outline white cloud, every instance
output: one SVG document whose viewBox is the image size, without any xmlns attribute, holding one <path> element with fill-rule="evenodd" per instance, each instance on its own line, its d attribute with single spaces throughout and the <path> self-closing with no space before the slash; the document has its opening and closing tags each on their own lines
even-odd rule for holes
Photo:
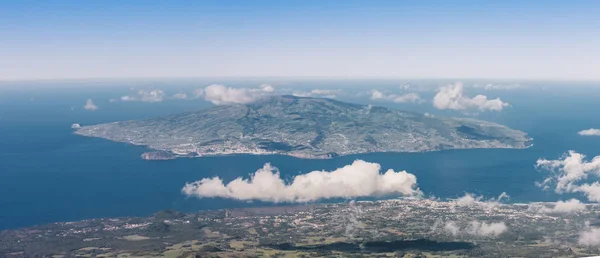
<svg viewBox="0 0 600 258">
<path fill-rule="evenodd" d="M 313 95 L 309 92 L 295 91 L 297 92 L 292 93 L 293 96 L 300 97 L 310 97 Z"/>
<path fill-rule="evenodd" d="M 518 83 L 501 84 L 497 84 L 489 83 L 487 84 L 476 84 L 472 86 L 475 88 L 481 88 L 487 90 L 511 90 L 518 89 L 522 88 L 522 85 Z"/>
<path fill-rule="evenodd" d="M 272 93 L 274 90 L 272 86 L 268 85 L 261 85 L 260 89 L 240 88 L 225 87 L 224 85 L 214 84 L 206 87 L 203 91 L 203 93 L 205 100 L 209 101 L 216 105 L 229 104 L 233 104 L 237 103 L 241 104 L 245 104 L 253 102 L 268 94 Z"/>
<path fill-rule="evenodd" d="M 395 95 L 393 99 L 394 102 L 399 103 L 409 103 L 421 102 L 422 100 L 418 94 L 416 93 L 407 93 L 405 94 L 399 95 Z"/>
<path fill-rule="evenodd" d="M 579 238 L 578 242 L 580 245 L 591 246 L 595 246 L 600 244 L 600 228 L 589 228 L 586 230 L 581 232 Z"/>
<path fill-rule="evenodd" d="M 491 199 L 485 201 L 483 200 L 483 196 L 476 196 L 470 193 L 466 193 L 463 197 L 457 198 L 455 201 L 458 205 L 463 206 L 477 206 L 486 209 L 490 209 L 496 207 L 501 204 L 501 200 L 511 198 L 504 192 L 503 192 L 496 198 L 489 198 Z"/>
<path fill-rule="evenodd" d="M 163 90 L 140 90 L 134 95 L 121 96 L 121 101 L 131 101 L 150 102 L 160 102 L 164 100 L 165 96 L 165 94 Z"/>
<path fill-rule="evenodd" d="M 92 100 L 93 99 L 88 99 L 86 102 L 85 106 L 84 104 L 84 109 L 87 110 L 94 111 L 98 109 L 98 105 L 97 107 Z"/>
<path fill-rule="evenodd" d="M 578 187 L 575 191 L 580 192 L 581 192 L 587 197 L 589 201 L 596 202 L 600 202 L 600 184 L 599 182 L 595 182 L 591 184 L 584 184 Z"/>
<path fill-rule="evenodd" d="M 369 104 L 364 108 L 366 109 L 366 113 L 368 114 L 372 111 L 370 110 L 374 107 L 370 104 Z"/>
<path fill-rule="evenodd" d="M 584 180 L 590 175 L 598 177 L 600 174 L 600 156 L 594 157 L 590 162 L 584 161 L 585 155 L 570 150 L 562 159 L 554 160 L 538 159 L 536 165 L 537 169 L 543 169 L 549 172 L 550 176 L 546 178 L 543 182 L 537 184 L 547 190 L 551 185 L 555 184 L 554 191 L 557 193 L 568 193 L 581 192 L 591 201 L 600 202 L 600 183 L 596 182 L 591 184 L 587 183 L 580 185 L 579 183 Z"/>
<path fill-rule="evenodd" d="M 268 84 L 262 84 L 261 86 L 260 84 L 260 89 L 264 92 L 274 92 L 274 87 Z"/>
<path fill-rule="evenodd" d="M 186 99 L 188 98 L 187 94 L 183 93 L 179 93 L 175 94 L 171 97 L 174 99 Z"/>
<path fill-rule="evenodd" d="M 181 191 L 188 196 L 229 198 L 241 200 L 258 200 L 272 202 L 308 202 L 322 199 L 339 198 L 348 198 L 365 196 L 400 195 L 414 195 L 420 192 L 416 187 L 416 176 L 405 171 L 395 172 L 391 169 L 380 175 L 380 164 L 356 160 L 350 165 L 342 167 L 330 172 L 326 171 L 314 171 L 304 174 L 295 176 L 290 184 L 286 184 L 281 178 L 278 169 L 268 163 L 252 175 L 250 179 L 237 178 L 225 185 L 219 177 L 207 178 L 186 184 Z"/>
<path fill-rule="evenodd" d="M 466 232 L 472 235 L 485 236 L 493 236 L 495 237 L 501 234 L 507 230 L 507 227 L 504 222 L 488 223 L 477 221 L 476 222 L 475 220 L 470 222 L 468 227 L 467 228 Z"/>
<path fill-rule="evenodd" d="M 331 98 L 336 98 L 338 94 L 340 94 L 342 91 L 338 89 L 335 90 L 331 89 L 314 89 L 308 92 L 302 91 L 297 91 L 292 94 L 293 95 L 299 97 L 314 97 L 312 96 Z"/>
<path fill-rule="evenodd" d="M 472 220 L 466 225 L 462 228 L 459 227 L 456 222 L 452 221 L 447 221 L 444 227 L 444 231 L 453 235 L 453 236 L 466 235 L 488 237 L 496 237 L 505 232 L 508 228 L 504 222 L 500 222 L 488 223 L 476 220 Z"/>
<path fill-rule="evenodd" d="M 372 100 L 383 99 L 385 97 L 383 93 L 381 91 L 377 90 L 372 90 L 371 93 L 371 98 Z"/>
<path fill-rule="evenodd" d="M 444 231 L 445 231 L 453 235 L 453 236 L 457 236 L 459 235 L 461 231 L 458 225 L 453 221 L 447 221 L 444 227 Z"/>
<path fill-rule="evenodd" d="M 548 208 L 548 207 L 542 204 L 530 204 L 528 208 L 531 211 L 542 213 L 570 213 L 585 210 L 587 206 L 576 199 L 571 199 L 566 201 L 558 201 L 554 204 L 552 208 Z"/>
<path fill-rule="evenodd" d="M 600 129 L 596 129 L 592 128 L 591 129 L 583 130 L 577 133 L 580 135 L 585 136 L 600 136 Z"/>
<path fill-rule="evenodd" d="M 369 97 L 373 100 L 389 100 L 398 103 L 419 103 L 424 102 L 417 93 L 407 93 L 399 95 L 395 94 L 391 94 L 387 95 L 382 92 L 378 90 L 372 90 L 371 93 L 371 97 Z"/>
<path fill-rule="evenodd" d="M 457 83 L 440 88 L 433 100 L 433 105 L 438 109 L 462 110 L 473 109 L 477 109 L 481 111 L 502 111 L 503 108 L 509 106 L 509 104 L 500 100 L 500 98 L 493 99 L 489 99 L 484 95 L 478 95 L 472 98 L 464 96 L 462 83 L 456 82 Z"/>
<path fill-rule="evenodd" d="M 455 200 L 456 203 L 463 206 L 469 206 L 473 205 L 478 204 L 483 197 L 481 196 L 474 196 L 473 194 L 467 193 L 464 196 L 459 198 Z"/>
<path fill-rule="evenodd" d="M 563 213 L 567 213 L 577 211 L 581 211 L 586 209 L 586 205 L 580 202 L 579 200 L 575 199 L 569 199 L 571 200 L 563 201 L 559 201 L 555 203 L 555 205 L 552 210 L 555 212 Z"/>
</svg>

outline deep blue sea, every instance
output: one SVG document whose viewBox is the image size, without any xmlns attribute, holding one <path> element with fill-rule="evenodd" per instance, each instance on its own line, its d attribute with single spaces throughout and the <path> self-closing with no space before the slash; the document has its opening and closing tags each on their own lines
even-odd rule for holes
<svg viewBox="0 0 600 258">
<path fill-rule="evenodd" d="M 242 176 L 246 176 L 269 162 L 276 166 L 286 178 L 315 170 L 330 170 L 349 164 L 356 159 L 380 163 L 384 169 L 405 170 L 416 175 L 419 188 L 426 194 L 444 198 L 454 198 L 470 192 L 492 197 L 504 192 L 511 196 L 510 202 L 553 201 L 567 198 L 539 188 L 534 183 L 543 179 L 545 175 L 533 167 L 539 157 L 556 159 L 569 150 L 574 150 L 592 157 L 600 154 L 600 137 L 580 137 L 576 132 L 593 127 L 600 128 L 600 85 L 562 82 L 537 84 L 549 86 L 507 91 L 484 91 L 490 97 L 500 97 L 512 105 L 503 112 L 478 114 L 475 118 L 497 122 L 528 132 L 534 139 L 534 147 L 524 150 L 462 150 L 412 154 L 380 153 L 339 157 L 331 160 L 304 160 L 283 156 L 258 156 L 246 155 L 158 161 L 145 161 L 139 157 L 146 149 L 142 147 L 73 135 L 70 127 L 71 123 L 91 124 L 164 115 L 205 108 L 212 104 L 199 100 L 170 100 L 159 103 L 109 102 L 109 100 L 136 91 L 130 88 L 161 88 L 173 93 L 207 85 L 214 82 L 177 81 L 119 82 L 58 81 L 54 82 L 1 83 L 0 91 L 0 230 L 53 222 L 117 216 L 145 216 L 162 209 L 174 209 L 187 211 L 272 204 L 256 202 L 250 203 L 230 200 L 186 198 L 180 191 L 184 183 L 218 175 L 226 181 Z M 396 87 L 397 81 L 327 81 L 271 82 L 278 87 L 315 88 L 333 88 L 354 91 L 376 88 Z M 432 108 L 430 102 L 419 104 L 374 103 L 355 94 L 350 94 L 341 100 L 388 106 L 394 108 L 444 115 L 465 116 L 459 112 L 439 111 Z M 101 109 L 92 112 L 81 109 L 87 98 L 92 98 Z M 261 84 L 253 81 L 233 81 L 230 86 L 244 86 Z M 430 100 L 434 93 L 423 92 L 421 96 Z"/>
</svg>

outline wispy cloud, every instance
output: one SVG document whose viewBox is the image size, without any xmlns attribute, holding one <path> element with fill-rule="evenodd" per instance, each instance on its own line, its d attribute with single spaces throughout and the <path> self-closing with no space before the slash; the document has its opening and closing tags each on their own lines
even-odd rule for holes
<svg viewBox="0 0 600 258">
<path fill-rule="evenodd" d="M 297 91 L 292 94 L 292 95 L 300 97 L 314 97 L 312 96 L 331 98 L 336 98 L 337 96 L 338 95 L 342 93 L 342 90 L 338 89 L 314 89 L 310 91 Z"/>
<path fill-rule="evenodd" d="M 583 136 L 600 136 L 600 129 L 596 129 L 592 128 L 591 129 L 583 130 L 577 133 L 580 135 Z"/>
<path fill-rule="evenodd" d="M 579 237 L 578 242 L 580 245 L 589 246 L 593 246 L 600 245 L 600 228 L 588 228 L 581 232 Z"/>
<path fill-rule="evenodd" d="M 175 99 L 186 99 L 188 98 L 187 94 L 183 93 L 177 93 L 173 95 L 172 98 Z"/>
<path fill-rule="evenodd" d="M 373 100 L 385 100 L 392 101 L 398 103 L 420 103 L 424 102 L 424 100 L 420 98 L 419 94 L 415 93 L 408 93 L 397 95 L 399 94 L 386 94 L 378 90 L 373 90 L 372 89 L 371 94 L 370 98 Z"/>
<path fill-rule="evenodd" d="M 464 95 L 463 83 L 457 82 L 456 83 L 442 87 L 435 96 L 433 100 L 433 105 L 438 109 L 461 110 L 476 109 L 482 111 L 502 111 L 504 107 L 510 106 L 509 104 L 500 100 L 500 98 L 493 99 L 489 99 L 484 95 L 478 95 L 472 98 L 470 98 Z"/>
<path fill-rule="evenodd" d="M 163 90 L 160 90 L 157 89 L 153 90 L 140 90 L 134 95 L 128 95 L 120 97 L 121 101 L 130 101 L 151 102 L 161 102 L 165 99 L 165 94 Z"/>
<path fill-rule="evenodd" d="M 93 111 L 98 110 L 98 106 L 94 104 L 95 103 L 91 100 L 93 99 L 88 99 L 86 102 L 85 106 L 84 104 L 84 109 L 86 110 Z"/>
<path fill-rule="evenodd" d="M 488 223 L 476 220 L 473 220 L 464 225 L 461 227 L 454 221 L 447 221 L 444 226 L 444 231 L 454 236 L 458 236 L 463 235 L 469 236 L 496 237 L 505 232 L 508 228 L 504 222 L 498 222 Z"/>
<path fill-rule="evenodd" d="M 186 184 L 181 191 L 188 196 L 205 197 L 218 197 L 249 201 L 256 200 L 271 202 L 308 202 L 322 199 L 339 198 L 349 198 L 365 196 L 404 195 L 414 195 L 420 192 L 416 187 L 416 176 L 405 171 L 396 172 L 391 169 L 380 175 L 380 164 L 356 160 L 352 164 L 342 167 L 330 172 L 326 171 L 314 171 L 294 177 L 290 184 L 286 184 L 280 176 L 278 169 L 268 163 L 262 168 L 252 174 L 250 179 L 237 178 L 225 185 L 220 177 L 208 178 Z"/>
</svg>

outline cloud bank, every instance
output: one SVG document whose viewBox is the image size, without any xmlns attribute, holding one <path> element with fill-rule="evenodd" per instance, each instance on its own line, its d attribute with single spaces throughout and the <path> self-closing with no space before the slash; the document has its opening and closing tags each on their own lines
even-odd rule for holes
<svg viewBox="0 0 600 258">
<path fill-rule="evenodd" d="M 294 177 L 290 184 L 286 184 L 280 176 L 279 170 L 268 163 L 262 168 L 252 174 L 250 179 L 237 178 L 225 185 L 219 177 L 207 178 L 187 184 L 183 187 L 182 191 L 185 195 L 199 197 L 218 197 L 249 201 L 254 200 L 269 202 L 308 202 L 322 199 L 339 198 L 348 198 L 369 196 L 400 195 L 411 196 L 421 192 L 416 188 L 416 176 L 405 171 L 396 172 L 391 169 L 380 175 L 380 164 L 356 160 L 352 164 L 342 167 L 330 172 L 326 171 L 314 171 Z"/>
<path fill-rule="evenodd" d="M 391 94 L 387 95 L 382 92 L 378 90 L 372 90 L 371 93 L 371 97 L 369 97 L 373 100 L 387 100 L 392 101 L 396 103 L 421 103 L 425 101 L 416 93 L 408 93 L 399 95 L 395 94 Z"/>
<path fill-rule="evenodd" d="M 87 110 L 94 111 L 98 109 L 98 105 L 97 107 L 92 100 L 93 99 L 88 99 L 86 102 L 85 106 L 84 104 L 84 109 Z"/>
<path fill-rule="evenodd" d="M 444 227 L 444 231 L 454 236 L 466 235 L 469 236 L 495 237 L 496 237 L 505 232 L 508 228 L 504 222 L 487 223 L 480 221 L 476 220 L 472 220 L 466 225 L 461 228 L 453 221 L 447 221 Z"/>
<path fill-rule="evenodd" d="M 253 102 L 273 92 L 274 88 L 270 85 L 265 84 L 261 85 L 258 89 L 242 88 L 237 88 L 227 87 L 223 85 L 214 84 L 209 86 L 208 86 L 202 91 L 197 91 L 195 95 L 198 96 L 204 96 L 205 100 L 209 101 L 216 105 L 233 104 L 245 104 Z"/>
<path fill-rule="evenodd" d="M 579 211 L 582 211 L 586 209 L 586 205 L 582 203 L 576 199 L 572 199 L 565 201 L 557 201 L 551 209 L 542 204 L 530 204 L 528 208 L 531 211 L 541 213 L 571 213 Z"/>
<path fill-rule="evenodd" d="M 292 94 L 293 96 L 302 97 L 311 97 L 315 96 L 317 97 L 336 98 L 341 92 L 342 94 L 342 90 L 338 89 L 335 90 L 331 89 L 314 89 L 312 90 L 307 92 L 301 91 L 297 91 Z"/>
<path fill-rule="evenodd" d="M 600 129 L 596 129 L 592 128 L 591 129 L 583 130 L 577 133 L 580 135 L 583 136 L 600 136 Z"/>
<path fill-rule="evenodd" d="M 537 168 L 549 173 L 549 176 L 543 182 L 536 184 L 540 187 L 548 189 L 554 186 L 555 193 L 572 193 L 579 192 L 584 194 L 589 201 L 600 202 L 600 183 L 596 181 L 590 184 L 581 182 L 591 176 L 596 177 L 600 176 L 600 156 L 596 156 L 589 162 L 585 161 L 585 155 L 576 152 L 571 150 L 561 159 L 554 160 L 538 159 L 536 165 Z"/>
<path fill-rule="evenodd" d="M 157 102 L 161 102 L 165 99 L 165 94 L 163 90 L 140 90 L 134 95 L 121 96 L 121 101 L 131 101 L 150 102 L 150 103 Z"/>
<path fill-rule="evenodd" d="M 509 104 L 500 100 L 500 98 L 493 99 L 489 99 L 484 95 L 478 95 L 472 98 L 470 98 L 464 95 L 462 83 L 458 82 L 441 88 L 440 88 L 433 100 L 433 104 L 435 108 L 443 110 L 447 109 L 452 110 L 461 110 L 476 109 L 482 111 L 502 111 L 504 107 L 510 106 Z"/>
</svg>

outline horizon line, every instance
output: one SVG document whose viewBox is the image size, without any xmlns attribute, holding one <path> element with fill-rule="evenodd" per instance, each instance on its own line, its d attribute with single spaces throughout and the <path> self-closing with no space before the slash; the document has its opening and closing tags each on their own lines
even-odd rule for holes
<svg viewBox="0 0 600 258">
<path fill-rule="evenodd" d="M 504 77 L 500 78 L 496 77 L 420 77 L 416 76 L 412 77 L 408 76 L 285 76 L 266 76 L 262 75 L 254 76 L 216 76 L 173 76 L 127 77 L 80 77 L 36 78 L 16 78 L 4 79 L 0 78 L 0 83 L 21 82 L 38 82 L 73 81 L 119 81 L 142 80 L 190 80 L 213 79 L 238 80 L 267 79 L 306 79 L 337 80 L 365 79 L 374 80 L 417 80 L 440 81 L 479 81 L 483 80 L 496 81 L 514 81 L 545 82 L 600 82 L 600 79 L 582 78 L 521 78 L 517 77 L 513 78 Z"/>
</svg>

